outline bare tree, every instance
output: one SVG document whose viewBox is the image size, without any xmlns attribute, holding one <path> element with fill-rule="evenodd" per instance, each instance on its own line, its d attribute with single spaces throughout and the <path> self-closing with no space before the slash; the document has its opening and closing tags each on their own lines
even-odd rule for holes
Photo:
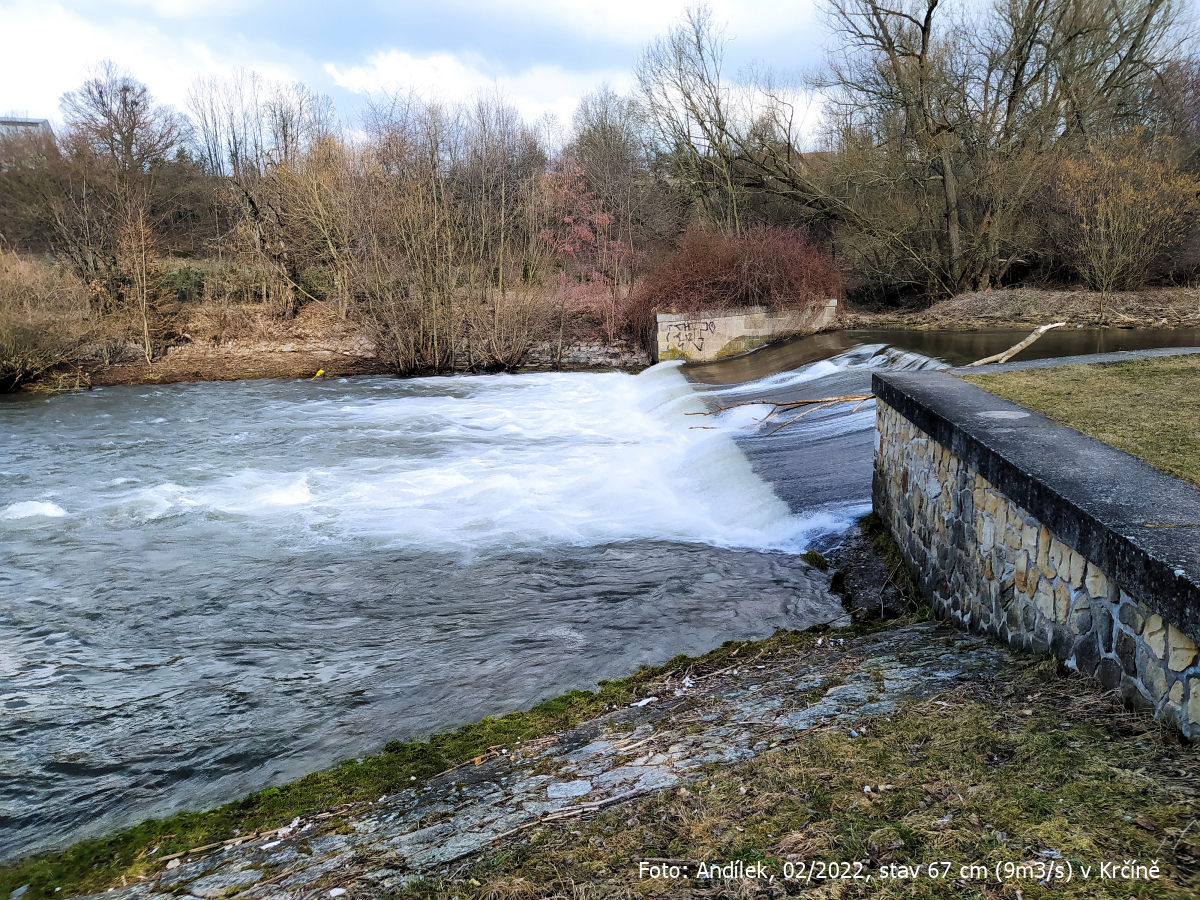
<svg viewBox="0 0 1200 900">
<path fill-rule="evenodd" d="M 709 221 L 734 234 L 741 228 L 739 206 L 743 193 L 736 170 L 741 124 L 736 117 L 730 87 L 723 80 L 724 39 L 706 4 L 688 8 L 683 21 L 645 49 L 636 73 L 649 118 L 656 132 L 660 150 L 669 161 L 674 175 L 693 187 Z"/>
<path fill-rule="evenodd" d="M 1179 15 L 1168 0 L 1004 0 L 955 12 L 939 0 L 833 0 L 828 9 L 839 43 L 825 72 L 813 81 L 825 98 L 828 151 L 818 155 L 800 152 L 795 101 L 768 78 L 736 90 L 722 81 L 720 35 L 704 7 L 690 11 L 682 24 L 649 48 L 638 74 L 663 145 L 680 149 L 691 170 L 680 173 L 711 195 L 718 186 L 728 198 L 724 223 L 735 227 L 748 192 L 775 196 L 821 217 L 867 276 L 891 272 L 893 280 L 931 293 L 951 293 L 969 285 L 985 286 L 1006 277 L 1013 265 L 1028 263 L 1031 213 L 1047 184 L 1049 155 L 1119 132 L 1145 119 L 1161 73 L 1179 56 Z"/>
<path fill-rule="evenodd" d="M 563 155 L 577 164 L 587 190 L 613 220 L 603 235 L 612 248 L 598 264 L 611 286 L 614 302 L 624 300 L 638 275 L 639 252 L 661 245 L 677 233 L 678 223 L 669 208 L 667 193 L 654 177 L 651 162 L 649 128 L 642 104 L 634 97 L 620 95 L 603 85 L 599 90 L 583 98 L 575 115 L 573 136 Z"/>
<path fill-rule="evenodd" d="M 198 124 L 200 155 L 213 174 L 224 176 L 242 223 L 242 233 L 252 251 L 273 271 L 284 288 L 284 316 L 293 316 L 303 300 L 312 298 L 304 286 L 303 263 L 292 241 L 293 229 L 289 220 L 295 210 L 288 206 L 289 185 L 308 150 L 334 134 L 335 123 L 331 101 L 301 84 L 270 83 L 253 73 L 239 72 L 229 79 L 197 80 L 190 92 L 188 105 Z"/>
<path fill-rule="evenodd" d="M 172 198 L 163 195 L 161 175 L 181 150 L 189 129 L 185 120 L 172 110 L 156 103 L 146 86 L 107 62 L 80 89 L 64 94 L 62 105 L 66 128 L 46 186 L 45 205 L 54 228 L 56 247 L 71 260 L 79 274 L 91 282 L 101 313 L 121 307 L 138 279 L 124 263 L 133 258 L 122 252 L 122 241 L 132 222 L 149 234 L 172 212 Z"/>
<path fill-rule="evenodd" d="M 898 241 L 897 254 L 925 262 L 920 266 L 935 289 L 949 293 L 968 285 L 985 286 L 1004 276 L 1025 249 L 1005 238 L 1021 232 L 1035 192 L 1045 189 L 1049 154 L 1124 129 L 1144 115 L 1146 96 L 1176 49 L 1177 15 L 1167 0 L 1001 0 L 973 15 L 955 16 L 937 0 L 915 0 L 885 4 L 875 0 L 837 0 L 830 11 L 843 42 L 823 83 L 831 99 L 831 118 L 840 128 L 864 130 L 882 158 L 904 157 L 907 188 L 914 198 L 938 196 L 939 208 L 925 228 Z M 922 252 L 922 230 L 936 245 L 936 254 Z"/>
<path fill-rule="evenodd" d="M 61 101 L 63 116 L 77 150 L 83 150 L 108 161 L 119 180 L 126 182 L 167 161 L 188 138 L 189 126 L 186 119 L 169 108 L 156 103 L 147 87 L 110 62 L 103 62 L 94 76 L 77 89 L 64 94 Z"/>
</svg>

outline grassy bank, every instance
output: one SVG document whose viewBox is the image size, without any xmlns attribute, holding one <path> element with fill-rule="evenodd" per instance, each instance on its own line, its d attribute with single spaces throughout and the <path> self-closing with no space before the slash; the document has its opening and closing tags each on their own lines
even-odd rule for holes
<svg viewBox="0 0 1200 900">
<path fill-rule="evenodd" d="M 725 668 L 733 655 L 751 648 L 766 655 L 796 653 L 816 640 L 816 632 L 782 632 L 759 642 L 729 642 L 696 660 L 680 656 L 661 666 L 645 668 L 626 678 L 602 683 L 597 691 L 572 691 L 524 711 L 486 719 L 422 741 L 389 743 L 380 754 L 345 763 L 282 786 L 269 788 L 211 811 L 182 813 L 165 819 L 148 821 L 107 837 L 85 841 L 60 852 L 43 855 L 0 867 L 0 899 L 22 885 L 29 885 L 24 900 L 81 894 L 131 882 L 163 869 L 170 856 L 284 826 L 292 820 L 336 808 L 343 812 L 422 782 L 448 770 L 561 730 L 652 693 L 655 680 L 686 665 L 698 676 Z M 862 632 L 859 628 L 839 631 L 848 635 Z"/>
<path fill-rule="evenodd" d="M 999 396 L 1043 414 L 1059 422 L 1141 458 L 1161 470 L 1200 487 L 1200 354 L 1099 365 L 1076 365 L 966 377 L 970 381 Z"/>
<path fill-rule="evenodd" d="M 995 679 L 978 681 L 850 729 L 833 725 L 735 766 L 714 765 L 686 788 L 651 795 L 582 823 L 552 824 L 495 850 L 444 880 L 409 885 L 401 898 L 468 897 L 779 897 L 798 894 L 821 897 L 970 897 L 974 898 L 1103 897 L 1192 898 L 1200 891 L 1200 846 L 1195 807 L 1200 800 L 1200 753 L 1146 716 L 1128 713 L 1093 682 L 1058 675 L 1051 660 L 1028 660 Z M 759 864 L 776 879 L 697 879 L 699 862 L 724 865 L 732 861 Z M 1161 867 L 1162 879 L 1098 879 L 1099 863 L 1133 860 Z M 862 863 L 849 869 L 872 880 L 804 880 L 802 864 Z M 685 866 L 693 878 L 649 878 L 638 875 L 641 860 Z M 918 875 L 881 880 L 881 866 L 925 866 Z M 1082 879 L 1080 865 L 1092 866 L 1091 879 Z M 987 873 L 962 869 L 970 865 L 986 867 Z M 790 865 L 797 880 L 784 881 Z M 1068 860 L 1075 878 L 1064 878 Z"/>
</svg>

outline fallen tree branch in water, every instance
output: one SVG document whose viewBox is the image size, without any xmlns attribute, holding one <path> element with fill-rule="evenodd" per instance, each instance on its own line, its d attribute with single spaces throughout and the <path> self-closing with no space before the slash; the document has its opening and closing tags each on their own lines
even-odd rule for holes
<svg viewBox="0 0 1200 900">
<path fill-rule="evenodd" d="M 968 367 L 975 367 L 993 363 L 1002 363 L 1006 362 L 1022 350 L 1029 346 L 1037 340 L 1048 331 L 1052 329 L 1065 326 L 1067 322 L 1057 322 L 1042 326 L 1036 329 L 1027 337 L 1007 350 L 995 355 L 983 358 L 968 364 Z"/>
<path fill-rule="evenodd" d="M 770 436 L 790 425 L 812 412 L 842 403 L 852 402 L 856 404 L 850 413 L 857 412 L 862 405 L 873 398 L 873 394 L 852 394 L 838 396 L 786 402 L 762 401 L 747 401 L 700 413 L 688 413 L 688 415 L 713 415 L 732 409 L 749 406 L 772 406 L 771 411 L 755 424 L 763 425 L 777 415 L 803 409 L 799 414 L 777 426 L 765 436 Z M 691 426 L 695 428 L 710 428 L 713 426 Z"/>
</svg>

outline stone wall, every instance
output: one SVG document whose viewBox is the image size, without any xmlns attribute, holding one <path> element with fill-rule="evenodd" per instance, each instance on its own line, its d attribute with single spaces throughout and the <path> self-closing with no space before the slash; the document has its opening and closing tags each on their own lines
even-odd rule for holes
<svg viewBox="0 0 1200 900">
<path fill-rule="evenodd" d="M 558 368 L 569 371 L 574 370 L 619 369 L 625 371 L 640 371 L 650 364 L 647 352 L 626 341 L 617 341 L 613 343 L 596 342 L 568 343 L 559 348 L 556 342 L 546 342 L 534 345 L 530 350 L 521 366 L 521 370 L 552 370 Z"/>
<path fill-rule="evenodd" d="M 946 374 L 927 376 L 876 376 L 877 442 L 873 493 L 875 507 L 894 535 L 914 575 L 940 615 L 1029 651 L 1050 653 L 1081 674 L 1096 677 L 1132 705 L 1152 708 L 1156 715 L 1177 725 L 1188 737 L 1200 736 L 1200 670 L 1196 640 L 1200 579 L 1188 542 L 1197 543 L 1196 532 L 1185 533 L 1177 551 L 1169 545 L 1179 537 L 1144 534 L 1147 528 L 1168 532 L 1179 515 L 1199 525 L 1200 493 L 1113 450 L 1008 403 Z M 1085 450 L 1108 460 L 1094 489 L 1110 495 L 1091 502 L 1072 467 L 1077 461 L 1070 444 L 1085 440 Z M 1160 522 L 1141 521 L 1142 502 L 1131 497 L 1123 523 L 1111 521 L 1106 509 L 1121 510 L 1120 490 L 1143 492 L 1150 481 Z M 1031 442 L 1049 452 L 1029 452 Z"/>
<path fill-rule="evenodd" d="M 824 305 L 798 311 L 773 312 L 764 307 L 758 307 L 695 313 L 661 313 L 657 315 L 657 361 L 676 359 L 691 361 L 708 361 L 748 351 L 787 336 L 818 331 L 831 326 L 836 316 L 839 301 L 830 298 Z"/>
<path fill-rule="evenodd" d="M 230 341 L 218 344 L 195 342 L 168 348 L 164 357 L 168 362 L 181 364 L 211 361 L 215 359 L 250 360 L 268 358 L 286 354 L 307 362 L 297 364 L 297 374 L 309 374 L 325 361 L 356 360 L 370 362 L 377 360 L 375 345 L 365 335 L 356 335 L 338 342 L 299 340 L 288 342 L 253 341 Z M 619 340 L 612 343 L 598 341 L 566 342 L 560 347 L 557 342 L 547 341 L 533 344 L 519 368 L 523 371 L 539 371 L 556 369 L 575 370 L 619 369 L 637 372 L 649 365 L 648 354 L 628 341 Z M 133 344 L 129 356 L 135 360 L 140 359 L 141 347 Z M 387 373 L 386 366 L 380 364 L 375 367 L 381 373 Z"/>
</svg>

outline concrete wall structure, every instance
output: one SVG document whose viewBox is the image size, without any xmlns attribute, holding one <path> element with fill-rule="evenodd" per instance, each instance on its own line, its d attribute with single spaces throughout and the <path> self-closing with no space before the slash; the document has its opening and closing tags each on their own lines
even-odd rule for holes
<svg viewBox="0 0 1200 900">
<path fill-rule="evenodd" d="M 1148 707 L 1192 738 L 1200 735 L 1200 491 L 1124 453 L 944 373 L 884 373 L 873 376 L 877 402 L 877 442 L 873 490 L 875 508 L 894 535 L 917 582 L 942 616 L 1026 650 L 1051 653 L 1070 667 L 1120 692 L 1131 705 Z"/>
<path fill-rule="evenodd" d="M 678 359 L 689 361 L 708 361 L 752 350 L 778 339 L 797 334 L 819 331 L 832 325 L 837 314 L 838 300 L 830 299 L 823 305 L 800 311 L 773 312 L 765 307 L 757 307 L 696 313 L 661 313 L 657 315 L 657 352 L 655 361 Z"/>
</svg>

